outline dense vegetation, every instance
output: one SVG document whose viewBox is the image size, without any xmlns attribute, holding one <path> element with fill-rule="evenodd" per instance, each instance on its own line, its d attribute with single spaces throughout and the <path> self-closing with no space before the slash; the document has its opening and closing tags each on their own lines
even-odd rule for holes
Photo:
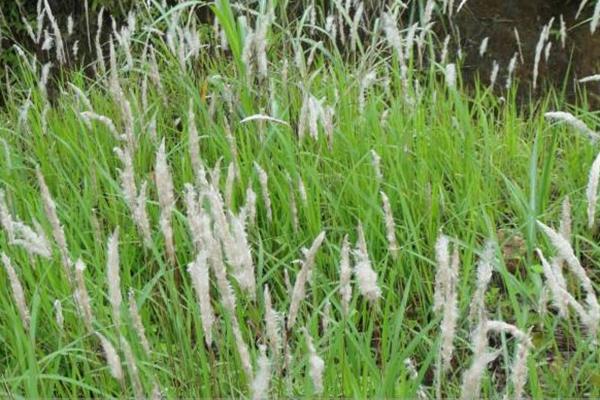
<svg viewBox="0 0 600 400">
<path fill-rule="evenodd" d="M 32 25 L 32 40 L 47 41 L 42 59 L 19 48 L 7 74 L 4 106 L 0 111 L 0 246 L 3 268 L 0 274 L 0 391 L 16 397 L 365 397 L 573 397 L 600 397 L 600 353 L 598 349 L 600 260 L 595 209 L 600 168 L 596 114 L 588 109 L 584 80 L 578 106 L 568 105 L 559 90 L 526 104 L 517 105 L 514 68 L 467 92 L 461 81 L 461 59 L 433 34 L 431 22 L 440 15 L 447 19 L 459 4 L 429 1 L 408 11 L 399 1 L 378 13 L 364 13 L 362 2 L 340 2 L 326 14 L 315 6 L 292 18 L 285 2 L 232 3 L 222 0 L 209 4 L 215 23 L 206 23 L 198 14 L 199 2 L 146 2 L 116 25 L 95 23 L 91 33 L 94 61 L 79 64 L 65 23 L 57 23 L 49 5 L 41 6 L 43 29 Z M 541 34 L 539 60 L 547 43 L 558 42 L 550 23 Z"/>
</svg>

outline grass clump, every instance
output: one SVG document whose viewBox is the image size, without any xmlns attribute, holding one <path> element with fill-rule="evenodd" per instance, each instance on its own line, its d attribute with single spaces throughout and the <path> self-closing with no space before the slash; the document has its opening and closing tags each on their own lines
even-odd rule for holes
<svg viewBox="0 0 600 400">
<path fill-rule="evenodd" d="M 167 8 L 146 6 L 121 27 L 114 26 L 111 42 L 101 45 L 93 77 L 80 70 L 60 70 L 49 80 L 49 67 L 24 52 L 0 116 L 0 221 L 5 283 L 0 290 L 0 383 L 6 394 L 29 397 L 346 397 L 566 397 L 598 396 L 598 244 L 588 199 L 596 202 L 597 174 L 587 175 L 597 152 L 591 128 L 574 130 L 553 120 L 592 127 L 596 115 L 566 104 L 557 93 L 518 108 L 515 82 L 500 97 L 490 88 L 462 89 L 459 60 L 441 56 L 431 31 L 429 9 L 413 31 L 395 26 L 402 9 L 389 9 L 382 20 L 361 18 L 357 7 L 339 10 L 328 27 L 311 22 L 310 10 L 300 19 L 282 24 L 267 1 L 252 9 L 223 0 L 211 4 L 218 23 L 212 28 L 195 22 L 195 0 Z M 350 54 L 340 52 L 341 31 L 350 47 Z M 313 40 L 312 30 L 331 39 L 329 43 Z M 374 33 L 364 42 L 360 32 L 369 29 Z"/>
</svg>

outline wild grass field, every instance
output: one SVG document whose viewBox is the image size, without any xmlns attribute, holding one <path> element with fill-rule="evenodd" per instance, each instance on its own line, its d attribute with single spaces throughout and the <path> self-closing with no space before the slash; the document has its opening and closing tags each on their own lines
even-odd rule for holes
<svg viewBox="0 0 600 400">
<path fill-rule="evenodd" d="M 600 252 L 596 207 L 600 167 L 597 138 L 598 114 L 588 105 L 586 83 L 600 79 L 594 75 L 579 82 L 576 102 L 567 102 L 560 87 L 524 101 L 516 95 L 519 83 L 510 66 L 467 88 L 461 77 L 461 56 L 433 32 L 432 20 L 457 12 L 458 3 L 428 0 L 421 9 L 396 1 L 376 14 L 363 13 L 360 1 L 334 2 L 329 14 L 314 3 L 292 19 L 287 1 L 236 2 L 217 0 L 209 5 L 215 23 L 201 22 L 194 11 L 207 4 L 194 0 L 167 6 L 156 1 L 144 2 L 123 21 L 88 34 L 96 53 L 93 62 L 80 62 L 66 21 L 57 21 L 46 1 L 39 3 L 39 15 L 30 17 L 32 39 L 45 45 L 44 61 L 20 48 L 3 84 L 5 103 L 0 110 L 0 244 L 3 268 L 0 277 L 0 393 L 6 398 L 369 398 L 600 398 L 599 304 Z M 553 41 L 558 52 L 561 30 L 554 21 L 541 30 L 539 53 L 526 55 L 534 70 Z M 587 6 L 579 22 L 596 26 L 600 6 Z"/>
</svg>

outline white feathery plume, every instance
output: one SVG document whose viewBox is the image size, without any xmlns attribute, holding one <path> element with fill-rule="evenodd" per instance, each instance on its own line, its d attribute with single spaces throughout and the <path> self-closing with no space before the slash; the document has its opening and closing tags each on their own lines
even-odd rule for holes
<svg viewBox="0 0 600 400">
<path fill-rule="evenodd" d="M 376 81 L 377 76 L 375 71 L 370 71 L 361 79 L 359 87 L 359 94 L 358 99 L 359 113 L 362 114 L 365 108 L 365 93 Z"/>
<path fill-rule="evenodd" d="M 150 344 L 147 338 L 142 320 L 135 297 L 134 293 L 133 288 L 130 288 L 128 294 L 128 299 L 129 311 L 133 326 L 136 333 L 144 350 L 149 357 L 151 350 Z"/>
<path fill-rule="evenodd" d="M 520 341 L 516 346 L 514 358 L 511 370 L 511 379 L 513 386 L 513 399 L 522 399 L 524 389 L 527 379 L 527 359 L 529 352 L 530 346 L 528 343 Z"/>
<path fill-rule="evenodd" d="M 251 249 L 247 236 L 245 224 L 245 218 L 244 214 L 236 215 L 230 212 L 229 219 L 231 237 L 233 241 L 234 245 L 230 252 L 233 263 L 236 267 L 235 276 L 242 289 L 248 292 L 252 299 L 256 299 L 256 287 L 254 263 L 252 258 Z"/>
<path fill-rule="evenodd" d="M 481 381 L 482 377 L 485 372 L 487 364 L 495 360 L 500 354 L 502 350 L 488 351 L 487 331 L 485 327 L 485 321 L 481 321 L 475 331 L 472 339 L 474 356 L 471 365 L 463 374 L 460 400 L 475 400 L 480 398 L 481 386 Z"/>
<path fill-rule="evenodd" d="M 579 84 L 580 83 L 596 82 L 600 81 L 600 74 L 597 74 L 593 75 L 587 76 L 578 80 Z"/>
<path fill-rule="evenodd" d="M 347 316 L 349 312 L 349 307 L 352 296 L 351 278 L 352 274 L 352 269 L 350 263 L 350 247 L 348 235 L 345 235 L 343 241 L 340 256 L 340 294 L 343 313 Z"/>
<path fill-rule="evenodd" d="M 38 86 L 44 100 L 45 101 L 47 101 L 47 86 L 49 78 L 50 69 L 52 68 L 52 64 L 53 63 L 49 62 L 43 65 L 41 72 L 41 74 Z"/>
<path fill-rule="evenodd" d="M 360 222 L 357 227 L 357 235 L 358 237 L 354 251 L 354 259 L 355 263 L 354 268 L 354 273 L 358 286 L 359 292 L 366 297 L 369 302 L 375 302 L 380 298 L 382 293 L 377 283 L 377 273 L 373 270 L 369 256 L 363 229 L 362 225 Z"/>
<path fill-rule="evenodd" d="M 38 0 L 36 6 L 36 27 L 37 25 L 36 37 L 34 41 L 37 44 L 39 44 L 43 28 L 44 23 L 44 19 L 46 11 L 45 10 L 42 3 L 43 3 L 42 0 Z"/>
<path fill-rule="evenodd" d="M 444 305 L 446 289 L 445 288 L 449 279 L 450 262 L 449 243 L 449 239 L 446 235 L 440 234 L 436 240 L 435 249 L 435 256 L 437 267 L 435 281 L 434 299 L 433 310 L 435 313 L 441 311 Z"/>
<path fill-rule="evenodd" d="M 174 265 L 176 261 L 175 248 L 173 240 L 172 221 L 172 213 L 175 206 L 175 202 L 173 184 L 167 160 L 164 137 L 156 154 L 155 173 L 155 178 L 160 208 L 160 216 L 159 223 L 164 237 L 167 256 L 170 263 Z"/>
<path fill-rule="evenodd" d="M 151 235 L 151 231 L 149 219 L 146 210 L 146 197 L 147 183 L 143 182 L 140 189 L 139 194 L 136 187 L 133 163 L 129 147 L 125 147 L 124 149 L 116 148 L 113 150 L 124 166 L 119 172 L 121 187 L 126 202 L 133 216 L 133 219 L 140 233 L 141 233 L 146 247 L 150 247 L 152 242 Z"/>
<path fill-rule="evenodd" d="M 212 343 L 212 327 L 215 320 L 213 309 L 211 304 L 210 293 L 209 268 L 207 262 L 207 255 L 206 251 L 199 251 L 194 261 L 188 264 L 188 268 L 197 297 L 201 313 L 201 319 L 205 342 L 208 347 L 210 347 Z"/>
<path fill-rule="evenodd" d="M 55 319 L 61 333 L 64 331 L 64 318 L 62 308 L 62 304 L 60 300 L 59 299 L 55 299 L 53 303 L 53 305 L 55 313 Z"/>
<path fill-rule="evenodd" d="M 288 270 L 285 266 L 284 269 L 284 282 L 288 295 L 291 296 L 293 291 L 293 287 L 290 279 Z"/>
<path fill-rule="evenodd" d="M 255 162 L 254 165 L 256 171 L 258 175 L 260 185 L 263 197 L 263 200 L 267 215 L 268 222 L 272 222 L 273 217 L 272 212 L 271 200 L 268 185 L 268 176 L 266 172 L 259 164 Z"/>
<path fill-rule="evenodd" d="M 321 323 L 322 331 L 326 333 L 330 322 L 332 321 L 331 314 L 331 303 L 328 298 L 327 298 L 323 307 L 323 313 L 321 319 Z"/>
<path fill-rule="evenodd" d="M 386 229 L 386 235 L 388 243 L 388 249 L 393 258 L 397 260 L 399 253 L 399 244 L 398 246 L 395 230 L 395 223 L 389 199 L 385 192 L 381 191 L 380 193 L 382 198 L 382 206 L 384 214 L 385 223 Z"/>
<path fill-rule="evenodd" d="M 595 5 L 594 10 L 590 24 L 590 30 L 592 34 L 594 34 L 599 24 L 600 20 L 600 2 L 598 1 L 597 0 Z"/>
<path fill-rule="evenodd" d="M 229 315 L 238 353 L 242 367 L 248 380 L 252 382 L 253 376 L 253 372 L 247 345 L 243 339 L 238 320 L 235 312 L 236 304 L 235 295 L 227 278 L 227 272 L 222 257 L 221 247 L 211 231 L 209 215 L 204 214 L 198 215 L 198 228 L 204 248 L 208 249 L 208 258 L 212 269 L 215 275 L 217 284 L 221 298 L 221 302 Z"/>
<path fill-rule="evenodd" d="M 195 120 L 195 114 L 193 106 L 193 101 L 191 98 L 189 102 L 188 121 L 188 144 L 193 174 L 197 177 L 196 182 L 202 182 L 202 179 L 205 179 L 205 168 L 200 155 L 199 137 Z"/>
<path fill-rule="evenodd" d="M 445 79 L 447 88 L 451 90 L 455 90 L 456 89 L 457 79 L 457 75 L 456 66 L 454 63 L 450 63 L 446 65 L 445 70 Z"/>
<path fill-rule="evenodd" d="M 486 37 L 481 41 L 479 51 L 479 56 L 482 57 L 484 56 L 487 50 L 489 39 L 489 37 Z"/>
<path fill-rule="evenodd" d="M 264 345 L 260 345 L 259 350 L 260 354 L 257 361 L 257 372 L 252 383 L 252 396 L 253 400 L 269 399 L 269 388 L 271 376 L 271 362 L 266 354 L 266 349 Z"/>
<path fill-rule="evenodd" d="M 492 64 L 492 68 L 490 76 L 490 87 L 494 87 L 498 76 L 499 70 L 499 65 L 497 61 L 495 59 Z"/>
<path fill-rule="evenodd" d="M 568 241 L 561 235 L 548 226 L 537 220 L 537 224 L 548 238 L 551 243 L 555 248 L 559 256 L 566 261 L 567 264 L 573 273 L 580 281 L 582 288 L 587 292 L 585 293 L 595 298 L 595 294 L 592 283 L 586 272 L 575 255 L 573 249 Z"/>
<path fill-rule="evenodd" d="M 306 284 L 314 266 L 316 254 L 325 238 L 325 233 L 323 230 L 315 239 L 309 249 L 304 251 L 304 259 L 300 270 L 297 275 L 292 292 L 290 306 L 288 314 L 287 325 L 288 330 L 291 330 L 295 324 L 299 308 L 301 303 L 304 299 L 306 294 Z"/>
<path fill-rule="evenodd" d="M 383 13 L 382 18 L 382 27 L 389 45 L 395 50 L 400 67 L 401 80 L 404 88 L 408 88 L 407 68 L 403 50 L 403 46 L 401 36 L 393 17 L 387 13 Z"/>
<path fill-rule="evenodd" d="M 383 175 L 381 169 L 381 158 L 377 152 L 373 149 L 372 148 L 370 152 L 371 156 L 371 161 L 374 172 L 378 182 L 381 183 L 383 180 Z"/>
<path fill-rule="evenodd" d="M 67 18 L 67 35 L 70 36 L 72 35 L 74 28 L 74 21 L 71 13 L 69 15 Z"/>
<path fill-rule="evenodd" d="M 115 139 L 120 140 L 118 141 L 124 140 L 124 136 L 119 133 L 113 121 L 109 117 L 102 115 L 96 113 L 92 111 L 85 111 L 80 113 L 81 118 L 82 117 L 83 121 L 90 130 L 91 128 L 91 121 L 97 121 L 104 125 L 108 129 Z"/>
<path fill-rule="evenodd" d="M 120 341 L 121 347 L 125 356 L 125 359 L 131 380 L 133 389 L 134 397 L 137 400 L 141 400 L 146 398 L 143 392 L 143 388 L 141 383 L 138 369 L 136 361 L 131 347 L 127 341 L 124 336 L 120 335 Z"/>
<path fill-rule="evenodd" d="M 4 191 L 0 188 L 0 224 L 7 234 L 9 242 L 14 240 L 15 234 L 13 226 L 14 222 L 7 205 L 5 199 L 5 195 Z"/>
<path fill-rule="evenodd" d="M 535 91 L 537 84 L 537 80 L 539 73 L 539 64 L 541 59 L 541 55 L 545 44 L 548 39 L 549 33 L 554 20 L 553 17 L 548 24 L 544 25 L 538 41 L 536 46 L 534 59 L 533 80 L 533 87 Z"/>
<path fill-rule="evenodd" d="M 591 314 L 583 308 L 567 290 L 564 278 L 560 270 L 556 269 L 553 265 L 550 265 L 543 255 L 540 249 L 535 249 L 541 261 L 543 270 L 549 290 L 552 294 L 554 305 L 558 310 L 561 317 L 568 317 L 568 305 L 571 305 L 579 315 L 582 321 L 590 331 L 592 333 L 594 333 L 594 327 L 587 324 L 594 319 L 589 317 Z"/>
<path fill-rule="evenodd" d="M 487 332 L 507 333 L 513 336 L 518 342 L 513 359 L 513 363 L 511 367 L 511 379 L 513 386 L 513 392 L 511 398 L 520 399 L 522 398 L 524 386 L 527 379 L 527 359 L 529 351 L 533 346 L 531 340 L 527 334 L 516 327 L 503 321 L 487 321 L 485 327 Z M 505 395 L 508 396 L 508 390 Z"/>
<path fill-rule="evenodd" d="M 115 348 L 109 340 L 99 332 L 95 332 L 96 335 L 100 340 L 109 370 L 112 376 L 119 381 L 122 381 L 124 377 L 120 358 Z"/>
<path fill-rule="evenodd" d="M 85 284 L 84 273 L 86 267 L 82 260 L 78 259 L 75 263 L 75 280 L 76 286 L 73 295 L 80 316 L 85 324 L 88 331 L 92 330 L 93 315 L 89 295 Z"/>
<path fill-rule="evenodd" d="M 545 62 L 548 62 L 549 56 L 550 58 L 550 54 L 552 47 L 552 42 L 548 42 L 545 47 L 544 52 L 544 58 Z"/>
<path fill-rule="evenodd" d="M 254 299 L 256 292 L 256 286 L 254 272 L 254 266 L 252 258 L 250 246 L 248 242 L 245 227 L 245 216 L 242 212 L 237 216 L 230 212 L 229 220 L 225 214 L 223 201 L 221 196 L 217 189 L 212 185 L 205 192 L 211 206 L 210 210 L 215 222 L 215 229 L 217 236 L 220 240 L 227 260 L 240 287 L 245 291 Z"/>
<path fill-rule="evenodd" d="M 24 328 L 28 331 L 30 322 L 30 314 L 27 306 L 23 288 L 16 272 L 9 257 L 5 253 L 1 253 L 2 262 L 7 273 L 14 301 Z"/>
<path fill-rule="evenodd" d="M 286 171 L 286 177 L 288 181 L 289 188 L 290 204 L 289 204 L 292 216 L 292 221 L 293 229 L 295 233 L 299 230 L 299 221 L 297 204 L 295 192 L 292 179 L 289 173 Z"/>
<path fill-rule="evenodd" d="M 588 182 L 586 190 L 586 195 L 588 204 L 587 208 L 588 222 L 588 229 L 592 230 L 594 228 L 596 219 L 595 214 L 598 192 L 598 188 L 600 177 L 600 152 L 596 157 L 594 161 L 590 170 L 589 175 Z"/>
<path fill-rule="evenodd" d="M 50 258 L 52 254 L 51 250 L 51 246 L 42 228 L 37 221 L 33 222 L 35 230 L 17 219 L 13 219 L 7 206 L 5 200 L 5 193 L 0 188 L 0 224 L 7 233 L 9 244 L 20 246 L 30 255 L 38 255 L 46 259 Z"/>
<path fill-rule="evenodd" d="M 49 5 L 48 0 L 44 0 L 45 10 L 51 25 L 55 39 L 56 45 L 56 57 L 60 64 L 64 64 L 66 61 L 65 53 L 64 49 L 64 45 L 61 32 L 57 22 L 53 14 Z"/>
<path fill-rule="evenodd" d="M 265 284 L 264 291 L 264 295 L 265 313 L 264 317 L 266 334 L 271 351 L 274 356 L 277 356 L 281 350 L 282 346 L 282 340 L 280 328 L 281 324 L 281 315 L 273 308 L 271 296 L 268 285 Z"/>
<path fill-rule="evenodd" d="M 565 49 L 566 46 L 567 30 L 566 24 L 562 13 L 560 16 L 560 31 L 559 31 L 562 49 Z"/>
<path fill-rule="evenodd" d="M 121 311 L 122 297 L 120 285 L 120 275 L 119 271 L 120 267 L 118 244 L 119 246 L 119 227 L 117 227 L 109 238 L 107 244 L 107 276 L 109 299 L 111 305 L 113 317 L 113 321 L 116 326 L 120 326 L 121 320 Z"/>
<path fill-rule="evenodd" d="M 243 212 L 246 217 L 246 220 L 249 225 L 253 225 L 256 220 L 256 195 L 251 186 L 248 186 L 246 193 L 246 199 L 245 203 L 243 207 Z"/>
<path fill-rule="evenodd" d="M 97 20 L 97 29 L 95 37 L 95 41 L 96 59 L 97 63 L 96 72 L 100 74 L 104 73 L 106 71 L 106 67 L 103 54 L 101 38 L 103 21 L 104 7 L 102 7 L 98 13 Z"/>
<path fill-rule="evenodd" d="M 360 42 L 360 37 L 358 33 L 358 28 L 361 21 L 362 15 L 364 10 L 363 1 L 355 3 L 355 14 L 352 21 L 350 32 L 351 43 L 350 44 L 350 50 L 355 53 L 357 42 Z"/>
<path fill-rule="evenodd" d="M 307 329 L 304 328 L 308 350 L 309 362 L 309 374 L 313 383 L 313 386 L 315 394 L 322 394 L 323 390 L 323 374 L 325 366 L 324 360 L 317 354 L 312 338 Z"/>
<path fill-rule="evenodd" d="M 478 324 L 485 319 L 486 315 L 485 306 L 485 295 L 488 286 L 491 279 L 494 267 L 493 263 L 495 246 L 494 242 L 488 241 L 485 246 L 483 253 L 477 265 L 477 278 L 476 289 L 470 304 L 469 319 L 470 322 Z"/>
<path fill-rule="evenodd" d="M 418 373 L 413 360 L 410 358 L 405 358 L 404 363 L 405 367 L 409 373 L 410 377 L 415 382 L 418 378 Z M 419 385 L 417 389 L 416 396 L 417 394 L 417 399 L 421 400 L 425 400 L 428 399 L 427 393 L 425 391 L 423 385 Z"/>
<path fill-rule="evenodd" d="M 448 57 L 448 49 L 451 38 L 451 36 L 447 35 L 444 40 L 441 53 L 440 54 L 440 64 L 445 65 Z"/>
<path fill-rule="evenodd" d="M 458 293 L 457 289 L 459 265 L 459 252 L 455 246 L 448 274 L 448 280 L 445 285 L 446 287 L 446 293 L 443 306 L 443 317 L 440 326 L 442 337 L 441 351 L 442 369 L 446 370 L 450 367 L 450 363 L 452 358 L 454 347 L 453 343 L 459 314 L 458 305 Z"/>
<path fill-rule="evenodd" d="M 581 13 L 584 9 L 587 4 L 588 0 L 581 0 L 581 1 L 575 16 L 575 19 L 578 19 Z"/>
<path fill-rule="evenodd" d="M 81 106 L 81 102 L 87 110 L 90 111 L 93 109 L 92 105 L 89 99 L 83 90 L 77 86 L 72 83 L 68 82 L 67 84 L 73 91 L 76 96 L 77 100 L 80 102 L 80 106 Z"/>
<path fill-rule="evenodd" d="M 298 179 L 298 189 L 301 200 L 305 208 L 308 204 L 308 198 L 307 193 L 304 182 L 300 176 Z"/>
<path fill-rule="evenodd" d="M 37 43 L 37 39 L 32 27 L 28 20 L 23 16 L 22 15 L 21 20 L 22 22 L 25 27 L 26 32 L 30 39 L 35 43 Z"/>
<path fill-rule="evenodd" d="M 69 255 L 65 234 L 56 211 L 56 206 L 39 167 L 38 165 L 36 168 L 36 173 L 38 181 L 46 215 L 52 227 L 52 234 L 58 246 L 61 255 L 62 263 L 65 273 L 70 283 L 72 279 L 71 274 L 72 261 Z"/>
<path fill-rule="evenodd" d="M 507 75 L 505 87 L 507 90 L 511 88 L 513 75 L 518 61 L 518 54 L 519 53 L 515 52 L 509 63 L 507 70 Z"/>
<path fill-rule="evenodd" d="M 549 120 L 554 121 L 564 122 L 578 132 L 588 137 L 592 143 L 596 143 L 600 139 L 600 135 L 589 128 L 585 123 L 568 112 L 557 111 L 555 112 L 547 112 L 543 115 Z"/>
</svg>

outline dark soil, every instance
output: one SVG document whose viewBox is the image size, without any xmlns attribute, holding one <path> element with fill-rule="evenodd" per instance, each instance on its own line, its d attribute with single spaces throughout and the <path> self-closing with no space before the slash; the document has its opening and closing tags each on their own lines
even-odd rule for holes
<svg viewBox="0 0 600 400">
<path fill-rule="evenodd" d="M 465 6 L 454 18 L 454 23 L 459 29 L 461 46 L 465 56 L 463 70 L 467 82 L 479 76 L 483 84 L 488 84 L 494 59 L 501 65 L 497 85 L 504 85 L 508 63 L 518 49 L 514 28 L 518 30 L 522 47 L 523 63 L 519 62 L 516 72 L 517 77 L 521 84 L 521 96 L 539 95 L 547 85 L 562 88 L 563 83 L 567 94 L 572 97 L 575 93 L 575 88 L 582 85 L 574 85 L 575 80 L 585 76 L 600 73 L 600 29 L 592 36 L 590 32 L 589 23 L 581 23 L 591 15 L 591 10 L 585 10 L 577 21 L 574 20 L 580 0 L 468 0 Z M 553 16 L 555 19 L 549 40 L 554 43 L 547 64 L 543 56 L 539 66 L 538 88 L 536 92 L 530 92 L 529 86 L 532 82 L 535 50 L 542 28 Z M 590 101 L 600 105 L 600 83 L 584 85 L 588 91 Z M 565 50 L 561 46 L 559 32 L 561 14 L 565 20 L 568 30 Z M 479 57 L 479 46 L 484 37 L 489 37 L 488 51 L 483 57 Z"/>
</svg>

